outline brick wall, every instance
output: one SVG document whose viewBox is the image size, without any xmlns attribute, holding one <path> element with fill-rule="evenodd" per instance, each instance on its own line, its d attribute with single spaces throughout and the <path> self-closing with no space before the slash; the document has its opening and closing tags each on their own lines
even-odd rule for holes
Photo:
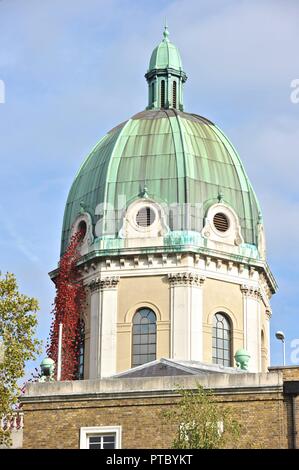
<svg viewBox="0 0 299 470">
<path fill-rule="evenodd" d="M 162 411 L 176 404 L 178 399 L 176 396 L 161 397 L 120 399 L 98 399 L 87 401 L 69 401 L 69 397 L 58 401 L 41 401 L 34 403 L 25 402 L 23 406 L 24 416 L 24 433 L 23 448 L 78 448 L 80 427 L 92 426 L 122 425 L 122 448 L 170 448 L 175 434 L 175 427 L 162 417 Z M 275 448 L 288 448 L 288 410 L 281 392 L 273 392 L 261 393 L 249 393 L 217 394 L 216 398 L 220 407 L 224 403 L 233 410 L 234 416 L 242 425 L 242 441 L 239 447 Z"/>
<path fill-rule="evenodd" d="M 295 434 L 295 448 L 299 449 L 299 397 L 297 396 L 295 397 L 294 398 L 294 402 L 293 402 L 295 418 L 296 433 Z"/>
<path fill-rule="evenodd" d="M 299 369 L 298 365 L 296 366 L 284 366 L 270 367 L 269 369 L 270 373 L 272 371 L 281 371 L 283 375 L 283 379 L 284 381 L 289 380 L 287 381 L 294 380 L 299 380 Z"/>
</svg>

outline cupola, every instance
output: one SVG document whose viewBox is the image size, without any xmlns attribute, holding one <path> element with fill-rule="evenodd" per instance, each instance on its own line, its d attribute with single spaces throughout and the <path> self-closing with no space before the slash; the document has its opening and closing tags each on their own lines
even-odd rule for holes
<svg viewBox="0 0 299 470">
<path fill-rule="evenodd" d="M 169 33 L 167 25 L 164 26 L 163 39 L 157 47 L 153 51 L 150 60 L 148 71 L 145 76 L 148 83 L 149 91 L 148 90 L 149 100 L 147 109 L 166 109 L 171 108 L 183 111 L 183 85 L 187 78 L 182 65 L 180 54 L 176 46 L 169 41 Z"/>
</svg>

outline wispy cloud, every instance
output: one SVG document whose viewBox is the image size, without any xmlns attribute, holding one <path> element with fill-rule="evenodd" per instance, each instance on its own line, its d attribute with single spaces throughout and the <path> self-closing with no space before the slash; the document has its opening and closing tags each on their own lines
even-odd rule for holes
<svg viewBox="0 0 299 470">
<path fill-rule="evenodd" d="M 13 248 L 16 247 L 19 252 L 31 263 L 36 263 L 41 265 L 40 259 L 36 255 L 33 249 L 28 248 L 28 243 L 21 237 L 13 225 L 9 220 L 6 213 L 0 205 L 0 217 L 2 221 L 2 228 L 6 233 L 2 234 L 3 238 L 8 241 L 13 253 Z"/>
</svg>

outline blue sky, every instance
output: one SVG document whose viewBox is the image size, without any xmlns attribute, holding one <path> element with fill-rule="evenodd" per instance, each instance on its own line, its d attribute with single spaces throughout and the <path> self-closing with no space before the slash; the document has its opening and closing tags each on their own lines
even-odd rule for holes
<svg viewBox="0 0 299 470">
<path fill-rule="evenodd" d="M 271 322 L 271 363 L 281 363 L 281 346 L 274 337 L 275 330 L 282 329 L 287 337 L 287 362 L 290 363 L 290 341 L 299 337 L 298 319 L 299 229 L 299 196 L 298 185 L 299 163 L 299 105 L 290 101 L 290 81 L 299 77 L 298 56 L 299 30 L 299 4 L 297 0 L 45 0 L 1 0 L 0 5 L 0 80 L 4 81 L 6 90 L 5 103 L 0 105 L 1 200 L 0 267 L 2 272 L 15 272 L 22 292 L 39 298 L 40 304 L 38 335 L 45 340 L 49 330 L 51 306 L 55 292 L 47 273 L 56 266 L 59 255 L 61 230 L 64 206 L 73 177 L 86 154 L 109 129 L 144 108 L 147 103 L 147 90 L 144 77 L 152 49 L 161 40 L 164 20 L 167 16 L 171 40 L 179 47 L 188 79 L 185 88 L 185 110 L 205 116 L 217 123 L 230 138 L 239 152 L 262 206 L 267 235 L 268 261 L 281 289 L 272 299 L 273 314 Z"/>
</svg>

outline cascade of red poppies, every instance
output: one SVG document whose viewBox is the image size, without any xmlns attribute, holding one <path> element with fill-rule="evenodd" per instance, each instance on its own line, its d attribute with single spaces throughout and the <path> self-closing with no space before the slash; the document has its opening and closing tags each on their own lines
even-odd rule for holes
<svg viewBox="0 0 299 470">
<path fill-rule="evenodd" d="M 62 341 L 61 380 L 74 380 L 77 378 L 79 355 L 80 331 L 80 313 L 84 307 L 85 293 L 83 283 L 79 276 L 77 266 L 77 262 L 80 256 L 79 247 L 84 236 L 84 230 L 78 230 L 72 237 L 66 251 L 60 260 L 59 267 L 59 271 L 56 280 L 56 293 L 52 315 L 52 322 L 50 332 L 49 343 L 47 347 L 47 355 L 55 361 L 57 371 L 59 324 L 63 324 Z"/>
</svg>

